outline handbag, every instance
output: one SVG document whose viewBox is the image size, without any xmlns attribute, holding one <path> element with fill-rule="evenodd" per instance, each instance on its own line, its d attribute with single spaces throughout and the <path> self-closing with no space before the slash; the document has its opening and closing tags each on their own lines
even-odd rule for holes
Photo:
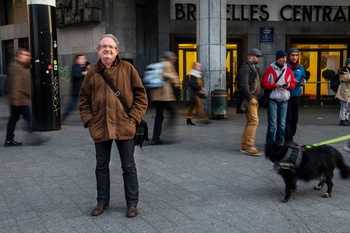
<svg viewBox="0 0 350 233">
<path fill-rule="evenodd" d="M 258 101 L 259 102 L 259 106 L 262 107 L 267 108 L 268 106 L 269 101 L 270 97 L 270 95 L 272 91 L 268 90 L 264 90 L 264 92 L 263 96 L 260 97 Z"/>
<path fill-rule="evenodd" d="M 240 106 L 243 101 L 244 97 L 243 93 L 238 89 L 236 89 L 232 95 L 232 101 L 238 106 Z"/>
<path fill-rule="evenodd" d="M 269 103 L 270 95 L 272 91 L 270 90 L 264 90 L 264 92 L 263 96 L 260 97 L 258 101 L 259 102 L 259 106 L 267 108 Z M 283 74 L 285 70 L 286 69 L 283 69 L 278 77 L 275 82 L 276 83 L 277 83 Z"/>
<path fill-rule="evenodd" d="M 206 99 L 207 97 L 205 93 L 199 93 L 198 91 L 197 96 L 202 99 Z"/>
<path fill-rule="evenodd" d="M 139 124 L 136 125 L 136 132 L 134 138 L 134 143 L 135 145 L 139 145 L 142 150 L 143 141 L 149 141 L 148 132 L 148 126 L 146 121 L 142 119 Z M 98 73 L 100 73 L 107 85 L 111 88 L 115 95 L 119 100 L 123 106 L 124 109 L 127 114 L 129 115 L 130 110 L 128 109 L 124 100 L 120 93 L 116 88 L 110 81 L 106 76 L 103 70 L 102 70 Z"/>
</svg>

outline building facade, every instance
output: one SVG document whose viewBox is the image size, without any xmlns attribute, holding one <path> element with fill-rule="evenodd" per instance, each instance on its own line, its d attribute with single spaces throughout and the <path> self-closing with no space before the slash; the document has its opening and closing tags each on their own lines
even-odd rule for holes
<svg viewBox="0 0 350 233">
<path fill-rule="evenodd" d="M 281 0 L 277 2 L 252 0 L 243 1 L 231 0 L 222 1 L 208 0 L 199 0 L 209 6 L 221 4 L 226 13 L 226 64 L 220 77 L 205 77 L 205 81 L 225 77 L 224 85 L 217 87 L 227 90 L 229 102 L 235 87 L 235 75 L 239 66 L 245 59 L 250 48 L 259 48 L 264 55 L 260 68 L 261 74 L 275 59 L 275 52 L 280 49 L 287 50 L 291 47 L 297 47 L 300 51 L 300 62 L 309 73 L 310 77 L 303 93 L 307 102 L 318 104 L 332 102 L 334 93 L 329 87 L 329 81 L 321 75 L 328 69 L 336 71 L 343 66 L 346 58 L 350 56 L 350 2 L 346 0 L 336 0 L 332 2 L 324 0 L 294 1 Z M 160 53 L 166 50 L 172 50 L 179 56 L 177 67 L 182 84 L 181 103 L 185 105 L 187 100 L 186 76 L 191 66 L 192 62 L 199 59 L 197 46 L 198 40 L 198 25 L 205 23 L 197 17 L 200 13 L 197 0 L 56 0 L 56 5 L 59 77 L 61 93 L 61 101 L 64 105 L 68 100 L 70 79 L 70 68 L 73 62 L 74 55 L 81 53 L 86 54 L 89 61 L 93 64 L 97 61 L 96 44 L 100 36 L 107 33 L 111 33 L 117 36 L 120 42 L 120 57 L 132 62 L 142 77 L 144 68 L 149 63 L 157 61 Z M 13 53 L 19 47 L 29 47 L 27 4 L 26 0 L 4 0 L 0 4 L 0 73 L 7 74 L 7 63 L 13 58 Z M 204 67 L 204 71 L 212 69 L 209 67 Z M 223 25 L 213 25 L 219 28 Z"/>
</svg>

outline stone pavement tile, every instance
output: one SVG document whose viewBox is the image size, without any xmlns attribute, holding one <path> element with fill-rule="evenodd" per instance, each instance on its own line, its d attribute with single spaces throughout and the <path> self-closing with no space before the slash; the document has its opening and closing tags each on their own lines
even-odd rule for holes
<svg viewBox="0 0 350 233">
<path fill-rule="evenodd" d="M 0 229 L 0 233 L 22 233 L 22 231 L 17 227 L 19 226 L 8 227 L 2 226 Z"/>
<path fill-rule="evenodd" d="M 139 178 L 140 188 L 139 217 L 130 220 L 124 216 L 126 210 L 120 164 L 115 144 L 112 149 L 111 172 L 111 208 L 99 217 L 91 217 L 90 212 L 96 203 L 95 159 L 94 146 L 87 129 L 82 128 L 78 115 L 73 115 L 69 122 L 59 130 L 42 133 L 52 138 L 43 146 L 25 146 L 13 148 L 0 148 L 0 232 L 21 232 L 25 227 L 28 232 L 40 232 L 44 229 L 50 232 L 206 232 L 348 232 L 350 207 L 344 204 L 350 202 L 348 180 L 341 180 L 336 171 L 334 179 L 334 192 L 332 198 L 326 199 L 321 197 L 325 190 L 317 192 L 311 189 L 315 182 L 301 183 L 288 204 L 279 203 L 284 194 L 284 184 L 282 179 L 273 169 L 273 164 L 263 156 L 257 157 L 246 156 L 239 152 L 241 134 L 245 120 L 243 115 L 231 114 L 225 121 L 215 121 L 211 124 L 191 127 L 185 125 L 186 109 L 179 113 L 183 117 L 178 119 L 178 133 L 181 137 L 179 143 L 162 146 L 152 146 L 146 143 L 143 149 L 135 148 L 135 157 Z M 348 128 L 337 126 L 338 122 L 337 116 L 339 109 L 301 109 L 300 122 L 296 137 L 298 142 L 313 143 L 348 134 Z M 260 113 L 260 123 L 257 133 L 257 146 L 263 148 L 266 131 L 266 110 L 262 109 Z M 151 132 L 153 128 L 153 113 L 151 110 L 146 117 Z M 1 117 L 5 113 L 0 111 L 0 132 L 6 123 Z M 332 144 L 337 148 L 342 148 L 343 142 Z M 173 137 L 164 130 L 164 139 Z M 350 162 L 350 154 L 344 154 L 346 162 Z M 18 138 L 24 135 L 18 130 Z M 38 222 L 43 224 L 36 225 L 31 222 Z"/>
<path fill-rule="evenodd" d="M 23 232 L 34 232 L 32 233 L 39 232 L 41 233 L 48 232 L 48 230 L 45 226 L 40 218 L 36 217 L 33 218 L 21 220 L 17 220 L 17 224 L 19 229 Z"/>
</svg>

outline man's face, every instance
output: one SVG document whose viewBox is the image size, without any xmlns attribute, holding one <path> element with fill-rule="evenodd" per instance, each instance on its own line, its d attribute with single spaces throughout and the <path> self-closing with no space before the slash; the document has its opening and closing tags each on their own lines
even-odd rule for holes
<svg viewBox="0 0 350 233">
<path fill-rule="evenodd" d="M 282 65 L 286 64 L 287 58 L 287 56 L 284 56 L 282 57 L 277 60 L 276 61 L 277 64 Z"/>
<path fill-rule="evenodd" d="M 22 51 L 19 55 L 18 53 L 17 59 L 19 62 L 26 63 L 30 63 L 31 59 L 31 53 L 26 51 Z"/>
<path fill-rule="evenodd" d="M 86 58 L 85 56 L 80 56 L 76 59 L 76 63 L 81 66 L 86 64 L 87 59 Z"/>
<path fill-rule="evenodd" d="M 289 60 L 293 63 L 297 63 L 298 62 L 298 58 L 299 54 L 296 52 L 292 52 L 289 56 Z"/>
<path fill-rule="evenodd" d="M 97 51 L 102 61 L 110 62 L 114 61 L 116 57 L 119 52 L 119 50 L 117 49 L 115 41 L 112 38 L 108 37 L 104 37 L 100 42 L 98 48 L 97 46 Z"/>
<path fill-rule="evenodd" d="M 260 63 L 262 57 L 258 55 L 253 55 L 253 63 L 256 64 Z"/>
</svg>

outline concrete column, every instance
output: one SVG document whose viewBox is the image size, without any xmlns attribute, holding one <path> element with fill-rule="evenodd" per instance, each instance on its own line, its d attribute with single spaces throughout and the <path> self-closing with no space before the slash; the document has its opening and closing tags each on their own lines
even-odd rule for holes
<svg viewBox="0 0 350 233">
<path fill-rule="evenodd" d="M 197 2 L 197 44 L 198 60 L 202 63 L 203 75 L 203 80 L 210 96 L 210 92 L 215 89 L 226 89 L 226 29 L 227 31 L 226 22 L 226 10 L 227 0 L 201 0 Z M 211 101 L 210 97 L 204 106 L 203 104 L 204 109 L 208 115 L 211 115 Z"/>
</svg>

